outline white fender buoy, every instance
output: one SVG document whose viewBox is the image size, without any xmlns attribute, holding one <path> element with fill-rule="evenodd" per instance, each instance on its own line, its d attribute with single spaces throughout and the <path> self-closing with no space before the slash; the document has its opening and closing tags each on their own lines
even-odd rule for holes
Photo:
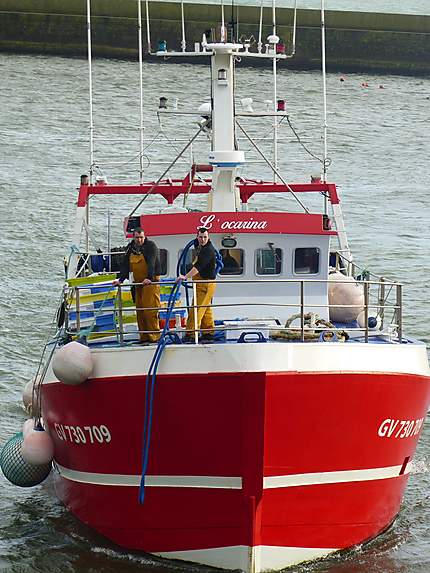
<svg viewBox="0 0 430 573">
<path fill-rule="evenodd" d="M 51 437 L 40 425 L 39 427 L 28 430 L 21 447 L 21 455 L 24 460 L 33 465 L 43 465 L 52 461 L 54 452 L 54 445 Z"/>
<path fill-rule="evenodd" d="M 24 423 L 22 428 L 22 432 L 24 439 L 34 428 L 35 421 L 32 417 L 31 419 L 27 419 Z"/>
<path fill-rule="evenodd" d="M 77 385 L 82 383 L 91 375 L 93 368 L 93 363 L 91 353 L 88 347 L 73 340 L 58 350 L 54 356 L 52 364 L 53 371 L 58 380 L 68 385 Z"/>
<path fill-rule="evenodd" d="M 336 308 L 330 307 L 329 311 L 330 321 L 349 323 L 357 319 L 358 315 L 362 312 L 364 304 L 364 294 L 362 285 L 358 283 L 353 277 L 342 274 L 344 273 L 336 272 L 329 275 L 328 299 L 330 305 L 355 305 Z"/>
<path fill-rule="evenodd" d="M 29 415 L 37 416 L 41 413 L 38 410 L 38 397 L 40 390 L 39 381 L 40 383 L 40 376 L 32 378 L 29 382 L 27 382 L 23 390 L 22 397 L 24 408 Z M 34 401 L 32 400 L 34 395 Z"/>
</svg>

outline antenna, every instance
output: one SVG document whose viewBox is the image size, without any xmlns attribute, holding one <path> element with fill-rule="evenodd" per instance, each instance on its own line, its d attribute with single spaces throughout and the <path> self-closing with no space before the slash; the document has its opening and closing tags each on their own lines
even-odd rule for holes
<svg viewBox="0 0 430 573">
<path fill-rule="evenodd" d="M 149 2 L 150 1 L 146 0 L 145 4 L 146 6 L 146 22 L 147 42 L 147 48 L 148 54 L 151 54 L 151 46 L 150 27 L 149 8 Z"/>
<path fill-rule="evenodd" d="M 182 0 L 181 2 L 181 21 L 182 33 L 182 37 L 181 44 L 182 52 L 185 52 L 186 50 L 185 28 L 184 15 L 184 4 Z"/>
<path fill-rule="evenodd" d="M 90 166 L 89 174 L 90 178 L 90 184 L 94 183 L 93 182 L 94 151 L 93 133 L 94 129 L 93 120 L 93 100 L 92 77 L 92 55 L 91 32 L 91 0 L 87 0 L 87 36 L 88 58 L 89 89 L 89 144 Z"/>
<path fill-rule="evenodd" d="M 224 8 L 224 4 L 223 0 L 221 0 L 221 32 L 220 39 L 221 43 L 222 43 L 226 42 L 225 31 L 225 21 Z"/>
<path fill-rule="evenodd" d="M 273 126 L 274 146 L 273 150 L 274 166 L 277 171 L 278 168 L 278 144 L 277 140 L 278 124 L 278 120 L 276 115 L 277 111 L 277 60 L 276 56 L 277 42 L 273 43 L 273 73 L 274 111 L 275 113 Z M 275 40 L 276 38 L 276 0 L 272 0 L 272 39 Z M 274 183 L 277 179 L 276 174 L 274 171 Z"/>
<path fill-rule="evenodd" d="M 258 53 L 261 53 L 262 49 L 262 32 L 263 12 L 263 1 L 265 0 L 261 0 L 260 5 L 260 11 L 259 28 L 258 41 L 257 45 Z"/>
<path fill-rule="evenodd" d="M 324 143 L 323 164 L 323 182 L 326 183 L 327 169 L 327 101 L 326 74 L 326 61 L 325 38 L 325 5 L 324 0 L 321 0 L 321 30 L 322 52 L 322 67 L 323 89 L 323 139 Z"/>
<path fill-rule="evenodd" d="M 294 10 L 293 25 L 293 34 L 292 43 L 291 56 L 294 56 L 296 49 L 296 38 L 297 18 L 297 0 L 295 0 Z"/>
<path fill-rule="evenodd" d="M 139 56 L 139 76 L 140 98 L 140 119 L 139 132 L 140 144 L 139 163 L 139 167 L 140 183 L 143 184 L 143 158 L 144 138 L 143 109 L 143 53 L 142 30 L 142 19 L 141 0 L 138 0 L 138 34 Z"/>
</svg>

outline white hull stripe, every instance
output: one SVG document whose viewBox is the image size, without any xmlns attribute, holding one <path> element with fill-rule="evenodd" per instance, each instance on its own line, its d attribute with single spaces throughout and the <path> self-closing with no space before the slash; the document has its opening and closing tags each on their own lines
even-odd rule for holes
<svg viewBox="0 0 430 573">
<path fill-rule="evenodd" d="M 402 465 L 369 469 L 311 473 L 263 477 L 263 489 L 283 488 L 305 486 L 363 481 L 369 481 L 393 478 L 410 473 L 411 462 L 409 462 L 404 469 Z M 146 475 L 144 484 L 149 487 L 205 488 L 212 489 L 242 489 L 242 477 L 208 476 L 158 476 Z M 78 471 L 56 464 L 58 471 L 62 477 L 72 481 L 97 485 L 124 486 L 139 487 L 141 479 L 141 475 L 115 474 L 106 474 Z"/>
<path fill-rule="evenodd" d="M 157 476 L 147 475 L 145 478 L 145 486 L 150 487 L 169 487 L 192 488 L 236 489 L 242 489 L 242 478 L 238 477 L 208 476 Z M 56 467 L 61 476 L 72 481 L 97 485 L 126 486 L 136 487 L 140 486 L 141 475 L 115 474 L 107 474 L 84 472 L 66 468 L 56 463 Z"/>
<path fill-rule="evenodd" d="M 242 545 L 198 550 L 156 552 L 155 554 L 170 559 L 177 559 L 231 570 L 238 569 L 246 573 L 262 573 L 266 571 L 274 571 L 306 561 L 321 558 L 340 549 L 336 548 L 319 548 L 297 547 L 267 546 L 257 546 L 251 547 Z"/>
<path fill-rule="evenodd" d="M 327 484 L 347 482 L 366 481 L 377 480 L 392 478 L 410 473 L 411 462 L 409 462 L 404 469 L 402 465 L 368 469 L 312 473 L 296 474 L 290 475 L 265 477 L 263 480 L 263 489 L 294 487 Z"/>
</svg>

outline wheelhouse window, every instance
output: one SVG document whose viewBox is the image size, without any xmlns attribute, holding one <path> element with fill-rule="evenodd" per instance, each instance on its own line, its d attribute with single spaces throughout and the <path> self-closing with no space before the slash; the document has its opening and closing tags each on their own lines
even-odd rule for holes
<svg viewBox="0 0 430 573">
<path fill-rule="evenodd" d="M 220 275 L 239 275 L 243 274 L 244 258 L 244 253 L 243 249 L 235 248 L 231 248 L 229 249 L 220 249 L 219 253 L 220 252 L 224 265 L 223 269 L 220 271 Z"/>
<path fill-rule="evenodd" d="M 294 274 L 316 274 L 319 272 L 320 256 L 320 251 L 318 248 L 314 248 L 299 248 L 295 249 L 294 254 Z"/>
<path fill-rule="evenodd" d="M 258 249 L 255 251 L 256 269 L 256 275 L 278 275 L 281 273 L 282 265 L 282 250 L 279 248 L 266 248 L 264 249 Z"/>
<path fill-rule="evenodd" d="M 168 253 L 167 249 L 165 249 L 161 248 L 160 250 L 159 248 L 159 257 L 161 269 L 161 275 L 167 275 L 168 271 Z"/>
</svg>

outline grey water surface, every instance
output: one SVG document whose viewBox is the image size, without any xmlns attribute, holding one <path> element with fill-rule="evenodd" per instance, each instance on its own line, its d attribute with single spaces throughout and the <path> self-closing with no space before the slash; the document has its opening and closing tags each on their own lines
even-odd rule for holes
<svg viewBox="0 0 430 573">
<path fill-rule="evenodd" d="M 408 0 L 404 2 L 397 0 L 324 0 L 325 9 L 329 11 L 345 11 L 378 13 L 420 15 L 430 15 L 430 5 L 428 0 Z M 293 8 L 297 3 L 297 8 L 302 9 L 310 9 L 317 10 L 321 9 L 321 0 L 289 0 L 276 0 L 276 6 L 284 8 Z M 233 0 L 233 5 L 260 5 L 262 1 L 263 6 L 272 6 L 272 0 Z M 189 0 L 190 2 L 201 3 L 218 3 L 218 0 Z M 231 6 L 231 3 L 225 1 L 225 6 Z"/>
<path fill-rule="evenodd" d="M 63 274 L 63 256 L 68 254 L 79 175 L 88 171 L 88 95 L 86 62 L 78 59 L 0 54 L 0 277 L 0 445 L 20 429 L 25 417 L 21 404 L 22 386 L 34 375 L 59 300 Z M 429 279 L 430 259 L 429 134 L 430 78 L 347 74 L 342 83 L 338 74 L 328 74 L 328 102 L 329 180 L 339 185 L 350 242 L 357 262 L 377 273 L 404 282 L 405 328 L 406 333 L 430 343 Z M 13 486 L 0 476 L 0 571 L 22 573 L 67 573 L 195 570 L 191 567 L 171 565 L 113 546 L 75 520 L 55 499 L 50 482 L 28 490 Z M 429 486 L 430 426 L 426 423 L 399 518 L 388 532 L 370 544 L 321 562 L 294 568 L 296 572 L 359 573 L 428 573 L 430 569 L 430 511 Z M 137 63 L 98 59 L 94 64 L 95 161 L 110 182 L 138 181 L 139 125 L 139 87 Z M 156 179 L 175 150 L 181 148 L 197 127 L 198 116 L 163 116 L 160 125 L 156 115 L 159 96 L 178 99 L 178 109 L 194 110 L 208 98 L 209 74 L 204 66 L 144 64 L 145 120 L 145 145 L 154 142 L 144 153 L 145 179 Z M 286 99 L 290 120 L 303 145 L 319 158 L 322 152 L 321 127 L 323 123 L 320 74 L 313 72 L 290 72 L 282 66 L 278 79 L 278 94 Z M 284 177 L 291 182 L 308 181 L 311 174 L 319 173 L 320 162 L 306 153 L 285 121 L 279 128 L 279 164 Z M 121 221 L 136 204 L 130 197 L 113 204 L 99 198 L 92 201 L 102 212 L 96 216 L 94 242 L 106 248 L 107 211 L 111 211 L 112 244 L 122 244 Z M 242 68 L 238 65 L 236 98 L 253 97 L 255 109 L 265 109 L 265 100 L 273 99 L 270 70 Z M 289 199 L 276 197 L 254 200 L 250 207 L 261 209 L 297 208 Z M 241 142 L 251 162 L 245 173 L 259 178 L 270 176 L 246 142 Z M 253 125 L 244 117 L 241 124 L 257 138 L 271 130 L 266 120 L 259 120 Z M 204 163 L 207 145 L 203 136 L 193 148 L 194 158 Z M 184 176 L 186 165 L 176 165 L 175 174 Z M 157 211 L 161 201 L 148 203 L 147 210 Z M 266 153 L 271 154 L 271 143 L 262 143 Z"/>
</svg>

